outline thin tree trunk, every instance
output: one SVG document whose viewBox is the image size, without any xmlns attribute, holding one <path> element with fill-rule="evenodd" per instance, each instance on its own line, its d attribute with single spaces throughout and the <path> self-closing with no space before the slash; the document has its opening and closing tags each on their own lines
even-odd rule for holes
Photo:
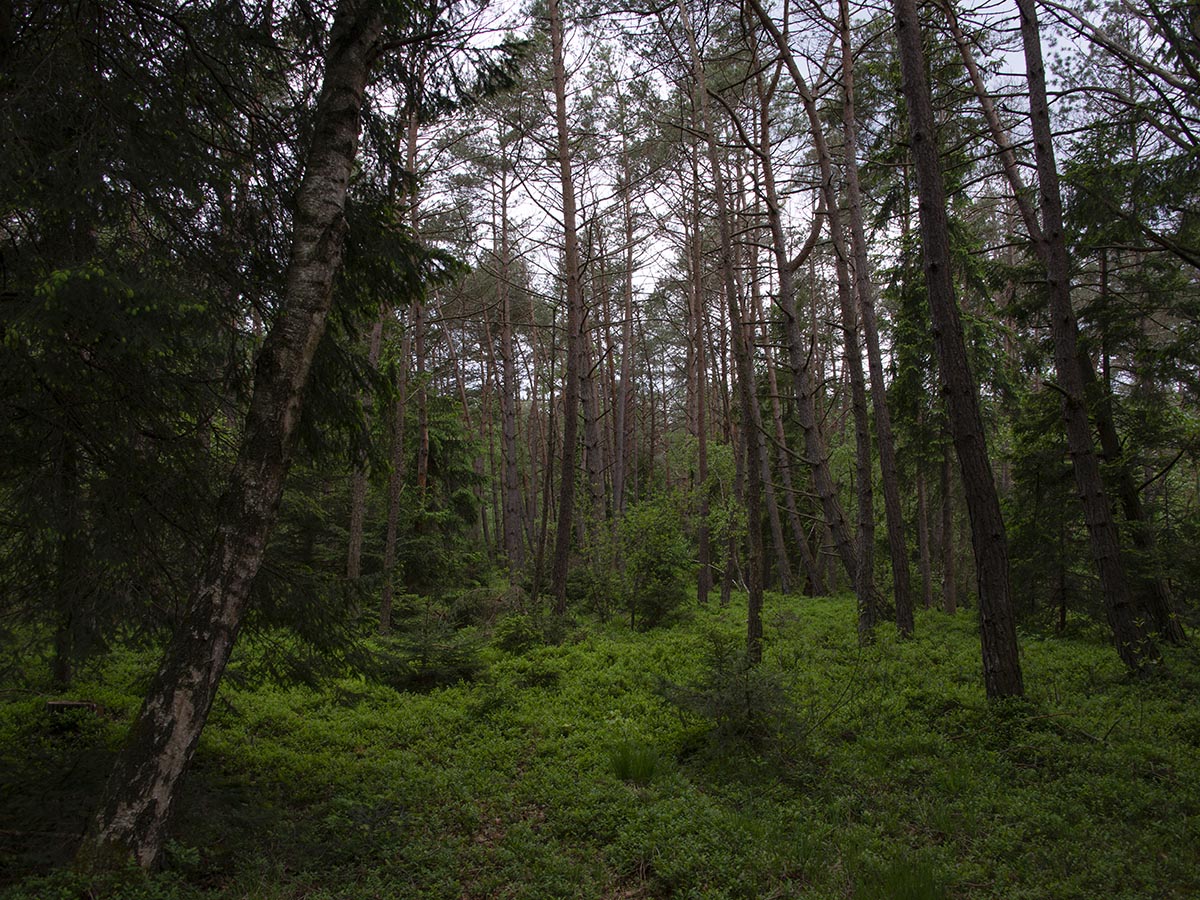
<svg viewBox="0 0 1200 900">
<path fill-rule="evenodd" d="M 974 378 L 969 366 L 952 276 L 946 200 L 916 0 L 893 0 L 903 80 L 903 93 L 908 106 L 912 154 L 919 192 L 919 214 L 925 274 L 942 390 L 960 466 L 971 523 L 978 584 L 982 656 L 985 686 L 989 699 L 1024 694 L 1010 591 L 1007 540 L 985 440 Z"/>
<path fill-rule="evenodd" d="M 411 350 L 411 330 L 405 326 L 401 342 L 401 348 L 397 376 L 397 398 L 394 406 L 390 450 L 390 469 L 387 488 L 387 506 L 383 563 L 383 579 L 379 623 L 379 634 L 388 635 L 391 628 L 400 507 L 400 503 L 405 477 L 406 456 L 405 443 L 406 416 L 408 397 L 408 367 Z"/>
<path fill-rule="evenodd" d="M 864 376 L 858 338 L 858 320 L 847 262 L 849 258 L 840 211 L 837 184 L 820 114 L 813 96 L 797 64 L 785 37 L 768 15 L 759 0 L 749 0 L 764 30 L 771 35 L 796 88 L 805 110 L 821 175 L 821 192 L 834 251 L 834 261 L 846 361 L 851 385 L 851 407 L 855 423 L 858 532 L 853 578 L 858 605 L 858 630 L 860 642 L 868 641 L 876 623 L 878 608 L 873 572 L 874 534 L 872 460 Z"/>
<path fill-rule="evenodd" d="M 712 585 L 711 540 L 709 523 L 710 503 L 708 480 L 708 391 L 706 315 L 703 293 L 703 259 L 701 239 L 698 172 L 693 165 L 692 219 L 691 238 L 688 244 L 690 278 L 689 299 L 693 330 L 694 364 L 696 397 L 697 479 L 699 484 L 697 540 L 698 546 L 697 597 L 700 604 L 706 604 Z"/>
<path fill-rule="evenodd" d="M 625 246 L 624 251 L 623 306 L 621 336 L 621 356 L 620 373 L 614 404 L 614 442 L 613 497 L 614 511 L 618 519 L 625 512 L 627 471 L 629 460 L 629 432 L 628 409 L 632 395 L 633 353 L 634 261 L 634 225 L 632 207 L 632 171 L 626 137 L 622 132 L 621 154 L 622 172 L 621 188 Z M 619 99 L 623 112 L 624 100 L 623 94 Z"/>
<path fill-rule="evenodd" d="M 919 569 L 922 586 L 923 605 L 925 609 L 933 608 L 933 587 L 929 519 L 927 479 L 923 459 L 919 456 L 915 462 L 915 486 L 917 505 Z"/>
<path fill-rule="evenodd" d="M 759 461 L 761 457 L 761 412 L 758 406 L 751 346 L 747 346 L 743 317 L 735 280 L 733 238 L 724 177 L 710 111 L 705 73 L 685 3 L 681 0 L 678 6 L 691 57 L 703 135 L 706 141 L 717 204 L 717 222 L 720 241 L 723 284 L 729 315 L 745 446 L 747 479 L 745 503 L 747 513 L 749 551 L 748 568 L 747 657 L 752 664 L 758 664 L 762 654 L 762 607 L 764 552 L 761 527 L 761 506 L 763 489 Z"/>
<path fill-rule="evenodd" d="M 870 372 L 870 390 L 879 455 L 890 555 L 893 570 L 896 623 L 901 636 L 910 636 L 914 626 L 907 544 L 900 494 L 898 469 L 875 312 L 874 295 L 863 218 L 857 162 L 857 123 L 855 117 L 853 59 L 850 42 L 850 17 L 848 0 L 839 0 L 843 90 L 843 125 L 846 190 L 853 252 L 855 279 Z"/>
<path fill-rule="evenodd" d="M 771 154 L 769 98 L 759 78 L 760 126 L 760 154 L 766 210 L 779 282 L 777 301 L 784 315 L 789 363 L 796 403 L 796 416 L 804 437 L 807 462 L 837 554 L 852 584 L 856 583 L 858 556 L 829 466 L 827 449 L 821 429 L 816 400 L 818 390 L 810 360 L 812 343 L 803 336 L 796 307 L 796 293 L 793 272 L 802 259 L 795 262 L 789 260 Z"/>
<path fill-rule="evenodd" d="M 505 154 L 500 175 L 500 223 L 499 274 L 497 289 L 499 294 L 501 322 L 500 346 L 501 364 L 501 404 L 503 471 L 503 522 L 504 550 L 511 577 L 525 567 L 525 547 L 522 535 L 523 527 L 523 505 L 521 497 L 517 437 L 517 390 L 516 369 L 509 284 L 511 250 L 510 246 L 508 210 L 510 188 L 508 182 L 507 159 Z"/>
<path fill-rule="evenodd" d="M 952 444 L 948 442 L 943 445 L 943 457 L 940 470 L 941 512 L 939 542 L 942 565 L 943 588 L 942 592 L 943 608 L 946 613 L 952 615 L 956 614 L 958 606 L 957 593 L 957 576 L 955 563 L 953 517 L 953 495 L 952 491 L 953 469 Z"/>
<path fill-rule="evenodd" d="M 556 614 L 563 615 L 566 609 L 566 582 L 570 555 L 572 522 L 574 515 L 575 472 L 578 431 L 580 375 L 580 334 L 583 323 L 583 304 L 581 288 L 576 205 L 566 107 L 566 72 L 563 47 L 563 25 L 558 0 L 548 0 L 548 13 L 551 38 L 556 131 L 564 230 L 564 260 L 567 308 L 567 356 L 564 382 L 562 456 L 559 507 L 552 574 Z"/>
<path fill-rule="evenodd" d="M 1069 265 L 1062 219 L 1062 201 L 1053 146 L 1037 12 L 1032 0 L 1017 0 L 1026 62 L 1034 151 L 1038 175 L 1042 230 L 1037 239 L 1049 283 L 1051 331 L 1070 456 L 1107 614 L 1118 654 L 1129 669 L 1138 670 L 1159 658 L 1157 649 L 1139 617 L 1128 590 L 1120 549 L 1120 540 L 1092 439 L 1077 345 L 1078 325 L 1071 302 Z"/>
<path fill-rule="evenodd" d="M 341 264 L 346 194 L 357 151 L 361 108 L 383 21 L 381 4 L 343 0 L 334 14 L 324 74 L 304 176 L 297 196 L 292 248 L 282 306 L 258 359 L 244 436 L 230 481 L 221 501 L 216 533 L 185 613 L 115 763 L 98 810 L 90 822 L 75 861 L 78 868 L 90 872 L 118 868 L 132 859 L 146 869 L 158 863 L 182 778 L 191 761 L 241 623 L 252 584 L 260 566 L 289 468 L 311 363 L 325 329 L 336 274 Z"/>
<path fill-rule="evenodd" d="M 779 576 L 781 592 L 786 595 L 792 593 L 792 579 L 791 566 L 786 547 L 765 432 L 760 444 L 760 463 L 768 518 Z M 769 343 L 759 281 L 758 250 L 756 244 L 752 242 L 748 249 L 750 256 L 750 275 L 752 311 L 763 331 L 763 343 Z M 747 341 L 753 346 L 756 329 L 753 323 L 747 323 Z"/>
<path fill-rule="evenodd" d="M 364 535 L 367 486 L 367 474 L 366 460 L 361 458 L 356 461 L 351 484 L 351 503 L 346 574 L 349 581 L 357 580 L 361 573 L 361 557 Z M 383 310 L 373 326 L 370 334 L 368 350 L 368 361 L 372 371 L 377 365 L 381 351 L 383 327 L 386 320 L 392 314 L 389 306 Z"/>
</svg>

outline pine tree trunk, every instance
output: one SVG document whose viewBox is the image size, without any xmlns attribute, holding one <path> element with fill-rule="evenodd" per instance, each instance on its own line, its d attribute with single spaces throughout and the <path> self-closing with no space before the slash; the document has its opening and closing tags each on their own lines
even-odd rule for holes
<svg viewBox="0 0 1200 900">
<path fill-rule="evenodd" d="M 365 89 L 382 27 L 382 10 L 377 3 L 342 0 L 334 16 L 311 145 L 297 199 L 292 246 L 282 306 L 258 359 L 244 436 L 229 485 L 220 503 L 217 531 L 185 612 L 114 766 L 98 810 L 90 823 L 76 857 L 76 867 L 87 872 L 120 868 L 131 859 L 146 869 L 158 864 L 182 778 L 192 758 L 239 629 L 252 584 L 262 559 L 289 468 L 311 363 L 326 326 L 335 275 L 341 262 L 346 194 L 357 151 L 360 117 Z"/>
<path fill-rule="evenodd" d="M 383 635 L 389 635 L 391 628 L 400 506 L 405 476 L 406 456 L 405 441 L 406 417 L 408 397 L 408 363 L 411 350 L 411 331 L 406 327 L 402 338 L 398 372 L 397 398 L 394 405 L 390 449 L 390 469 L 387 487 L 387 503 L 383 565 L 383 579 L 379 623 L 379 632 Z"/>
<path fill-rule="evenodd" d="M 821 189 L 830 237 L 834 248 L 834 261 L 844 345 L 844 355 L 850 379 L 852 412 L 855 424 L 856 454 L 856 484 L 858 525 L 853 579 L 858 606 L 858 630 L 860 642 L 868 641 L 876 623 L 878 608 L 873 569 L 874 535 L 872 460 L 864 375 L 858 338 L 858 319 L 847 262 L 850 257 L 845 238 L 832 159 L 824 134 L 824 127 L 814 98 L 784 36 L 762 7 L 760 0 L 749 0 L 764 30 L 772 36 L 804 106 L 821 174 Z"/>
<path fill-rule="evenodd" d="M 623 304 L 621 338 L 621 364 L 614 405 L 614 441 L 613 498 L 614 512 L 618 518 L 624 513 L 626 504 L 626 485 L 630 454 L 629 449 L 630 423 L 628 413 L 632 395 L 634 287 L 634 225 L 632 207 L 632 169 L 625 137 L 622 133 L 621 159 L 622 163 L 621 190 L 625 245 L 624 252 Z"/>
<path fill-rule="evenodd" d="M 912 156 L 918 185 L 920 226 L 925 272 L 940 379 L 959 462 L 970 517 L 978 583 L 982 655 L 985 686 L 989 699 L 1024 694 L 1010 591 L 1007 539 L 987 449 L 974 378 L 969 366 L 952 276 L 946 199 L 920 27 L 915 0 L 893 0 L 905 99 L 908 106 Z"/>
<path fill-rule="evenodd" d="M 511 577 L 523 570 L 525 563 L 525 546 L 523 538 L 523 506 L 519 473 L 517 407 L 517 377 L 509 283 L 510 273 L 509 199 L 508 164 L 506 149 L 502 144 L 499 208 L 499 229 L 500 233 L 497 290 L 500 309 L 500 392 L 503 469 L 503 535 L 504 551 Z"/>
<path fill-rule="evenodd" d="M 566 610 L 566 592 L 574 508 L 576 456 L 578 437 L 580 373 L 580 336 L 583 314 L 577 226 L 577 215 L 566 107 L 566 72 L 563 45 L 563 25 L 558 0 L 547 0 L 551 40 L 557 145 L 564 229 L 564 260 L 567 308 L 567 354 L 564 384 L 560 490 L 558 516 L 552 573 L 555 612 L 561 616 Z"/>
<path fill-rule="evenodd" d="M 691 59 L 703 134 L 706 141 L 717 206 L 717 221 L 720 243 L 723 288 L 729 315 L 745 451 L 747 478 L 745 504 L 747 514 L 749 551 L 748 567 L 747 658 L 753 664 L 758 664 L 762 654 L 762 609 L 764 554 L 761 525 L 761 508 L 763 488 L 759 462 L 761 458 L 761 412 L 758 406 L 751 347 L 747 343 L 745 324 L 735 280 L 735 265 L 731 218 L 719 152 L 712 124 L 704 69 L 685 5 L 682 0 L 678 4 Z"/>
<path fill-rule="evenodd" d="M 1038 175 L 1042 228 L 1037 240 L 1045 266 L 1049 290 L 1051 333 L 1069 451 L 1106 610 L 1119 656 L 1129 669 L 1137 670 L 1158 659 L 1158 652 L 1137 612 L 1129 593 L 1120 552 L 1120 540 L 1094 448 L 1078 358 L 1077 338 L 1078 326 L 1071 302 L 1069 265 L 1063 228 L 1061 193 L 1054 154 L 1037 13 L 1033 0 L 1017 0 L 1027 69 L 1034 152 Z"/>
<path fill-rule="evenodd" d="M 912 598 L 907 545 L 900 494 L 899 477 L 874 304 L 874 288 L 869 277 L 870 267 L 863 220 L 857 161 L 857 123 L 855 118 L 853 60 L 850 42 L 850 14 L 847 0 L 839 0 L 843 88 L 843 126 L 846 188 L 857 294 L 867 352 L 870 375 L 870 391 L 880 463 L 890 555 L 893 570 L 896 623 L 901 636 L 910 636 L 914 628 Z"/>
<path fill-rule="evenodd" d="M 1070 457 L 1107 614 L 1119 655 L 1129 668 L 1136 670 L 1159 655 L 1139 618 L 1128 589 L 1120 548 L 1119 534 L 1102 476 L 1088 418 L 1088 386 L 1096 381 L 1091 362 L 1078 348 L 1078 327 L 1071 301 L 1070 268 L 1062 222 L 1061 194 L 1054 156 L 1036 7 L 1030 3 L 1018 2 L 1025 53 L 1042 219 L 1040 225 L 1027 197 L 1011 143 L 988 94 L 968 43 L 959 28 L 952 5 L 943 6 L 955 39 L 994 138 L 1018 208 L 1046 271 L 1055 364 Z M 1161 593 L 1148 583 L 1142 593 L 1150 609 L 1161 609 Z M 1103 403 L 1094 405 L 1104 446 Z M 1163 615 L 1169 640 L 1172 635 L 1170 613 Z"/>
</svg>

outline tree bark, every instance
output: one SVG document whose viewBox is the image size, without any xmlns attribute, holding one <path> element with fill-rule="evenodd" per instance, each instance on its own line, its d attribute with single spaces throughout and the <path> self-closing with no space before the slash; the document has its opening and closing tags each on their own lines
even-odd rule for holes
<svg viewBox="0 0 1200 900">
<path fill-rule="evenodd" d="M 525 567 L 525 546 L 523 538 L 523 506 L 520 483 L 517 434 L 517 385 L 510 288 L 510 258 L 509 197 L 511 189 L 508 178 L 508 155 L 501 134 L 501 163 L 499 197 L 499 249 L 497 289 L 501 316 L 500 333 L 501 383 L 500 388 L 503 467 L 503 529 L 504 551 L 511 578 Z"/>
<path fill-rule="evenodd" d="M 282 307 L 258 358 L 244 436 L 229 484 L 221 500 L 217 531 L 186 610 L 114 766 L 98 810 L 90 823 L 76 857 L 76 867 L 87 872 L 119 868 L 131 859 L 146 869 L 158 863 L 182 777 L 191 761 L 243 617 L 244 609 L 272 528 L 292 454 L 311 363 L 326 327 L 334 279 L 342 258 L 345 199 L 357 151 L 361 108 L 383 21 L 381 5 L 367 0 L 343 0 L 335 12 L 304 177 L 297 198 L 292 247 Z"/>
<path fill-rule="evenodd" d="M 811 366 L 812 342 L 805 339 L 796 308 L 795 268 L 804 261 L 789 259 L 771 153 L 769 98 L 759 78 L 760 128 L 759 143 L 767 218 L 779 281 L 777 301 L 784 315 L 787 350 L 796 404 L 796 416 L 804 437 L 806 459 L 838 557 L 851 583 L 856 584 L 858 556 L 828 463 L 828 452 L 820 424 L 816 401 L 818 390 Z"/>
<path fill-rule="evenodd" d="M 406 416 L 408 397 L 408 362 L 411 349 L 411 331 L 405 328 L 401 343 L 401 349 L 397 375 L 398 385 L 397 397 L 394 405 L 390 449 L 390 469 L 387 487 L 387 504 L 383 566 L 383 580 L 379 621 L 379 633 L 385 635 L 390 634 L 391 627 L 400 506 L 405 476 L 406 455 L 405 443 Z"/>
<path fill-rule="evenodd" d="M 567 360 L 564 380 L 562 446 L 559 507 L 552 573 L 555 613 L 565 614 L 567 581 L 574 503 L 580 391 L 580 332 L 582 327 L 583 307 L 580 273 L 576 202 L 566 108 L 566 72 L 563 46 L 564 32 L 558 0 L 548 0 L 548 14 L 552 48 L 553 84 L 555 99 L 555 117 L 564 232 L 564 261 L 567 308 Z"/>
<path fill-rule="evenodd" d="M 821 176 L 821 193 L 832 244 L 845 355 L 851 385 L 851 405 L 855 426 L 856 450 L 856 481 L 858 530 L 853 579 L 858 606 L 858 629 L 860 642 L 868 641 L 876 623 L 878 608 L 873 569 L 874 534 L 872 464 L 864 375 L 858 338 L 858 319 L 848 267 L 850 255 L 846 246 L 832 159 L 824 133 L 824 128 L 816 102 L 783 34 L 766 12 L 759 0 L 749 0 L 764 30 L 772 37 L 799 95 L 807 117 Z"/>
<path fill-rule="evenodd" d="M 620 187 L 622 206 L 625 244 L 624 250 L 623 305 L 621 335 L 621 355 L 620 372 L 614 404 L 613 502 L 615 515 L 619 518 L 625 512 L 627 475 L 629 460 L 629 407 L 632 395 L 633 357 L 634 261 L 634 224 L 632 206 L 632 169 L 626 137 L 622 132 L 621 154 L 622 176 Z M 625 98 L 621 95 L 619 99 L 623 113 Z"/>
<path fill-rule="evenodd" d="M 707 354 L 708 340 L 703 292 L 703 258 L 700 232 L 699 185 L 698 168 L 693 162 L 693 174 L 691 211 L 693 215 L 687 251 L 690 271 L 689 286 L 690 315 L 692 322 L 694 355 L 693 364 L 695 383 L 695 432 L 697 440 L 697 478 L 698 484 L 697 533 L 698 553 L 697 594 L 698 604 L 707 604 L 713 581 L 711 559 L 711 539 L 709 523 L 710 499 L 708 480 L 708 390 Z"/>
<path fill-rule="evenodd" d="M 1062 221 L 1062 198 L 1055 159 L 1036 6 L 1026 0 L 1018 2 L 1025 55 L 1034 151 L 1038 175 L 1040 224 L 1027 197 L 1013 147 L 995 109 L 952 6 L 943 7 L 996 145 L 1018 209 L 1045 269 L 1049 296 L 1050 327 L 1068 449 L 1102 595 L 1118 654 L 1127 666 L 1136 670 L 1158 657 L 1158 651 L 1137 615 L 1122 563 L 1120 539 L 1088 422 L 1088 387 L 1097 382 L 1091 360 L 1079 351 L 1079 326 L 1070 297 L 1070 264 Z M 1151 580 L 1145 580 L 1142 597 L 1158 628 L 1170 641 L 1182 636 L 1169 604 Z M 1104 402 L 1094 403 L 1103 447 L 1106 433 L 1114 433 Z M 1135 521 L 1134 534 L 1145 534 Z"/>
<path fill-rule="evenodd" d="M 712 123 L 704 68 L 685 4 L 680 0 L 678 7 L 691 58 L 703 135 L 706 141 L 717 204 L 717 221 L 721 254 L 723 288 L 728 309 L 744 441 L 747 478 L 745 502 L 748 522 L 748 567 L 747 656 L 751 664 L 758 664 L 762 654 L 762 609 L 764 552 L 761 524 L 761 509 L 763 489 L 760 462 L 762 456 L 761 411 L 758 406 L 751 346 L 747 345 L 745 325 L 735 280 L 733 237 L 724 176 Z"/>
<path fill-rule="evenodd" d="M 920 225 L 925 272 L 941 386 L 961 470 L 970 519 L 978 582 L 982 657 L 985 687 L 990 699 L 1024 694 L 1010 591 L 1007 539 L 986 445 L 973 375 L 969 366 L 952 275 L 945 192 L 919 20 L 915 0 L 893 0 L 905 99 L 908 105 L 911 149 L 918 188 Z"/>
<path fill-rule="evenodd" d="M 850 17 L 848 0 L 839 0 L 843 93 L 843 125 L 846 189 L 853 255 L 856 289 L 867 351 L 870 376 L 870 391 L 879 455 L 889 548 L 893 572 L 896 624 L 901 636 L 911 636 L 914 627 L 912 597 L 907 544 L 900 493 L 898 468 L 875 312 L 874 295 L 862 210 L 862 203 L 857 163 L 857 123 L 855 117 L 853 59 L 850 41 Z"/>
</svg>

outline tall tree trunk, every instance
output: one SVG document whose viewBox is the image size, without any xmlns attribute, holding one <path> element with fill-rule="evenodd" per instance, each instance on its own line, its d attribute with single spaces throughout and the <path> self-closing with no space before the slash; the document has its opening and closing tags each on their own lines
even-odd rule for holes
<svg viewBox="0 0 1200 900">
<path fill-rule="evenodd" d="M 850 17 L 848 0 L 839 0 L 843 90 L 843 131 L 846 188 L 857 294 L 867 352 L 870 375 L 870 391 L 880 463 L 890 555 L 893 570 L 896 624 L 901 636 L 910 636 L 914 626 L 907 543 L 900 494 L 898 469 L 875 311 L 874 294 L 864 226 L 857 162 L 857 123 L 855 117 L 853 58 L 850 41 Z"/>
<path fill-rule="evenodd" d="M 989 699 L 1024 694 L 1010 591 L 1007 539 L 986 445 L 974 378 L 970 369 L 953 284 L 945 194 L 929 85 L 927 80 L 921 30 L 915 0 L 893 0 L 903 81 L 903 92 L 908 108 L 912 155 L 919 193 L 919 214 L 926 283 L 933 322 L 933 337 L 939 365 L 939 375 L 961 471 L 971 524 L 978 584 L 982 655 L 985 686 Z"/>
<path fill-rule="evenodd" d="M 697 576 L 697 597 L 700 604 L 706 604 L 712 585 L 711 540 L 709 523 L 710 497 L 708 481 L 708 377 L 706 356 L 708 344 L 703 286 L 703 257 L 701 239 L 698 171 L 694 164 L 693 174 L 691 239 L 687 249 L 690 273 L 689 284 L 690 317 L 693 323 L 694 368 L 696 397 L 697 478 L 699 489 L 697 516 L 698 569 Z"/>
<path fill-rule="evenodd" d="M 390 449 L 390 468 L 387 487 L 387 503 L 383 565 L 383 578 L 379 622 L 379 634 L 387 635 L 391 631 L 401 495 L 403 491 L 406 464 L 405 435 L 408 394 L 408 364 L 411 348 L 411 330 L 405 326 L 401 342 L 401 349 L 397 374 L 397 398 L 394 405 Z"/>
<path fill-rule="evenodd" d="M 520 481 L 517 436 L 517 379 L 509 280 L 510 276 L 509 196 L 508 165 L 507 152 L 502 142 L 502 159 L 500 176 L 499 229 L 500 234 L 497 287 L 501 319 L 500 347 L 501 367 L 500 398 L 501 402 L 503 473 L 503 522 L 504 550 L 511 576 L 521 571 L 525 564 L 525 546 L 523 538 L 523 507 Z"/>
<path fill-rule="evenodd" d="M 239 629 L 252 584 L 261 563 L 289 469 L 311 363 L 325 330 L 335 276 L 342 258 L 345 198 L 358 146 L 360 116 L 366 85 L 384 20 L 380 3 L 342 0 L 334 15 L 312 138 L 296 203 L 292 248 L 282 306 L 258 359 L 243 440 L 228 486 L 220 503 L 217 530 L 185 613 L 115 763 L 98 810 L 90 822 L 75 861 L 79 870 L 98 871 L 120 867 L 132 859 L 146 869 L 158 863 L 182 777 L 189 766 Z"/>
<path fill-rule="evenodd" d="M 599 528 L 605 517 L 604 476 L 605 465 L 600 421 L 601 415 L 597 373 L 600 363 L 594 356 L 595 340 L 591 328 L 585 326 L 582 331 L 580 345 L 580 391 L 583 411 L 584 429 L 584 456 L 587 475 L 589 508 L 586 515 L 589 534 L 593 533 Z"/>
<path fill-rule="evenodd" d="M 580 371 L 580 334 L 583 323 L 583 305 L 580 274 L 576 202 L 566 108 L 566 71 L 563 47 L 564 31 L 558 0 L 547 0 L 552 49 L 553 87 L 555 98 L 555 117 L 564 231 L 564 261 L 567 308 L 567 355 L 564 382 L 562 445 L 559 507 L 552 573 L 556 613 L 563 614 L 566 609 L 566 593 L 574 503 L 579 407 Z"/>
<path fill-rule="evenodd" d="M 760 465 L 764 488 L 768 522 L 770 527 L 781 591 L 784 595 L 792 593 L 792 579 L 791 566 L 786 546 L 770 460 L 768 444 L 764 430 L 760 448 Z M 759 279 L 758 248 L 754 241 L 748 246 L 752 313 L 763 333 L 762 338 L 765 346 L 769 341 Z M 753 345 L 758 330 L 752 322 L 747 324 L 747 340 Z M 759 229 L 755 228 L 756 237 Z M 772 402 L 777 402 L 773 395 Z"/>
<path fill-rule="evenodd" d="M 763 488 L 759 462 L 762 455 L 761 413 L 758 404 L 751 346 L 746 341 L 746 333 L 735 277 L 735 263 L 731 219 L 718 146 L 712 123 L 704 68 L 685 4 L 680 0 L 678 7 L 691 58 L 701 122 L 702 134 L 706 141 L 717 204 L 717 221 L 720 244 L 723 286 L 730 319 L 730 327 L 737 377 L 747 476 L 745 503 L 747 515 L 749 552 L 748 567 L 747 657 L 752 664 L 758 664 L 762 654 L 762 608 L 764 553 L 761 525 L 761 508 Z"/>
<path fill-rule="evenodd" d="M 796 416 L 804 437 L 807 462 L 837 554 L 852 584 L 856 583 L 858 556 L 829 466 L 829 455 L 821 429 L 817 406 L 818 389 L 811 364 L 811 341 L 804 338 L 796 306 L 795 270 L 803 261 L 803 255 L 795 260 L 789 259 L 771 153 L 769 98 L 761 77 L 758 82 L 760 112 L 760 153 L 767 218 L 779 281 L 777 301 L 784 315 L 787 350 L 796 404 Z"/>
<path fill-rule="evenodd" d="M 1158 651 L 1137 613 L 1129 593 L 1120 552 L 1120 540 L 1094 448 L 1078 358 L 1078 327 L 1070 295 L 1070 278 L 1062 216 L 1061 194 L 1053 146 L 1037 12 L 1033 0 L 1017 0 L 1026 64 L 1035 159 L 1037 167 L 1042 228 L 1037 240 L 1046 270 L 1049 289 L 1051 331 L 1069 451 L 1106 610 L 1119 656 L 1130 669 L 1137 670 L 1158 658 Z"/>
<path fill-rule="evenodd" d="M 766 12 L 759 0 L 749 0 L 765 32 L 770 34 L 798 92 L 807 117 L 821 176 L 821 193 L 834 251 L 834 261 L 846 363 L 851 385 L 851 406 L 855 424 L 856 452 L 856 481 L 858 532 L 853 580 L 858 604 L 858 629 L 860 642 L 869 640 L 877 619 L 878 607 L 873 571 L 874 535 L 872 461 L 864 375 L 858 337 L 858 319 L 847 262 L 850 256 L 846 246 L 832 157 L 825 139 L 823 122 L 814 97 L 792 53 L 786 38 Z"/>
<path fill-rule="evenodd" d="M 1102 594 L 1118 655 L 1133 671 L 1158 658 L 1158 651 L 1139 618 L 1129 593 L 1121 555 L 1120 537 L 1105 488 L 1088 417 L 1088 388 L 1096 383 L 1096 372 L 1078 344 L 1079 327 L 1070 295 L 1070 264 L 1062 221 L 1062 197 L 1055 158 L 1036 6 L 1026 0 L 1018 1 L 1022 41 L 1024 45 L 1033 135 L 1033 152 L 1037 165 L 1041 219 L 1040 224 L 1025 191 L 1011 141 L 997 114 L 952 6 L 943 7 L 986 119 L 1001 154 L 1001 161 L 1023 221 L 1046 272 L 1049 296 L 1051 337 L 1054 342 L 1055 367 L 1069 452 Z M 1170 641 L 1182 636 L 1177 621 L 1151 577 L 1145 578 L 1141 595 L 1159 629 Z M 1094 403 L 1103 447 L 1106 432 L 1116 433 L 1103 401 Z"/>
<path fill-rule="evenodd" d="M 632 184 L 633 176 L 626 136 L 621 134 L 621 154 L 622 174 L 620 186 L 624 229 L 624 270 L 622 282 L 623 294 L 620 373 L 614 404 L 613 503 L 617 519 L 625 512 L 626 498 L 626 485 L 629 457 L 629 436 L 630 426 L 628 415 L 632 394 L 633 358 L 634 262 L 634 224 L 632 206 Z M 619 100 L 623 112 L 625 98 L 621 95 Z"/>
</svg>

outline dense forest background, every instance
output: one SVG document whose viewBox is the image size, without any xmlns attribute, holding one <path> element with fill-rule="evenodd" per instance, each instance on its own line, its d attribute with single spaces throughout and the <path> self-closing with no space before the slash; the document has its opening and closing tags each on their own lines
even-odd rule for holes
<svg viewBox="0 0 1200 900">
<path fill-rule="evenodd" d="M 13 690 L 63 693 L 129 651 L 164 655 L 77 859 L 90 871 L 129 857 L 158 865 L 174 800 L 227 666 L 236 679 L 311 684 L 352 673 L 422 691 L 474 675 L 473 627 L 484 621 L 502 643 L 563 639 L 579 616 L 655 629 L 694 608 L 745 603 L 744 664 L 763 659 L 764 615 L 787 596 L 836 596 L 861 645 L 913 636 L 932 611 L 977 617 L 983 692 L 995 700 L 1026 693 L 1019 636 L 1102 634 L 1132 679 L 1170 672 L 1163 650 L 1186 643 L 1200 597 L 1200 17 L 1188 2 L 871 5 L 538 3 L 529 8 L 395 2 L 2 2 L 0 37 L 0 676 Z"/>
</svg>

